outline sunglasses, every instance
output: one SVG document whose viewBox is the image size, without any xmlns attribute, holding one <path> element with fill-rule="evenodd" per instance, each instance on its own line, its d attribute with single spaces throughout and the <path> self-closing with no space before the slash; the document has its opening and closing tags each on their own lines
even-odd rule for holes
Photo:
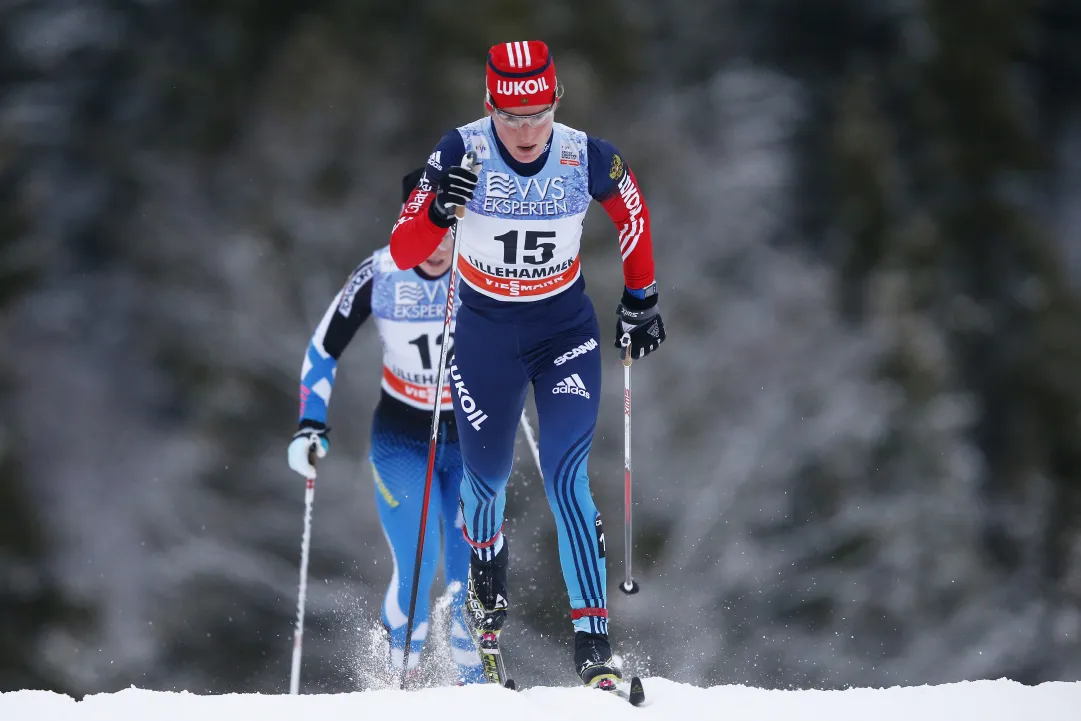
<svg viewBox="0 0 1081 721">
<path fill-rule="evenodd" d="M 555 100 L 551 106 L 537 113 L 525 115 L 512 114 L 496 107 L 490 93 L 486 92 L 488 105 L 492 108 L 493 114 L 501 122 L 511 128 L 518 129 L 525 126 L 534 127 L 540 126 L 552 117 L 560 99 L 563 93 L 563 88 L 561 84 L 557 84 Z"/>
</svg>

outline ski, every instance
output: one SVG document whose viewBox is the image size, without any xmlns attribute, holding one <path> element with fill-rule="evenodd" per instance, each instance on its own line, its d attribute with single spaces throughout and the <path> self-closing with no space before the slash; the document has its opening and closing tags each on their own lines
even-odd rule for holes
<svg viewBox="0 0 1081 721">
<path fill-rule="evenodd" d="M 627 682 L 621 682 L 610 685 L 585 685 L 586 688 L 594 688 L 598 690 L 613 694 L 635 706 L 641 706 L 646 700 L 643 684 L 638 677 L 634 676 Z M 509 679 L 503 683 L 504 687 L 513 690 L 525 690 L 525 688 L 519 689 L 513 680 Z"/>
<path fill-rule="evenodd" d="M 515 681 L 508 676 L 500 645 L 501 630 L 489 631 L 481 631 L 474 628 L 473 633 L 482 666 L 482 670 L 486 683 L 498 685 L 511 690 L 519 690 Z M 645 701 L 645 694 L 643 684 L 638 676 L 631 676 L 629 681 L 625 681 L 616 673 L 601 673 L 585 685 L 589 688 L 593 688 L 616 695 L 634 706 L 641 706 Z"/>
<path fill-rule="evenodd" d="M 499 685 L 512 690 L 517 689 L 514 680 L 508 677 L 499 644 L 499 637 L 500 631 L 485 631 L 475 634 L 476 642 L 482 665 L 484 675 L 487 683 Z"/>
<path fill-rule="evenodd" d="M 632 676 L 628 682 L 622 682 L 617 676 L 605 674 L 593 680 L 587 687 L 594 688 L 605 692 L 614 694 L 627 701 L 634 706 L 641 706 L 645 700 L 644 686 L 638 676 Z"/>
<path fill-rule="evenodd" d="M 636 676 L 632 676 L 630 681 L 626 690 L 617 687 L 616 691 L 622 697 L 634 706 L 641 706 L 645 701 L 645 695 L 644 688 L 640 679 Z"/>
</svg>

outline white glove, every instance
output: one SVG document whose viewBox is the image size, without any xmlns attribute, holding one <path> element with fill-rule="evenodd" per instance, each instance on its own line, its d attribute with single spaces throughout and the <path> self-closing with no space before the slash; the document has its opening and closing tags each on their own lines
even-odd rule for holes
<svg viewBox="0 0 1081 721">
<path fill-rule="evenodd" d="M 305 478 L 316 478 L 316 469 L 310 458 L 313 452 L 316 458 L 322 458 L 326 456 L 329 448 L 329 441 L 327 437 L 328 428 L 302 427 L 297 431 L 288 447 L 288 461 L 290 468 Z"/>
</svg>

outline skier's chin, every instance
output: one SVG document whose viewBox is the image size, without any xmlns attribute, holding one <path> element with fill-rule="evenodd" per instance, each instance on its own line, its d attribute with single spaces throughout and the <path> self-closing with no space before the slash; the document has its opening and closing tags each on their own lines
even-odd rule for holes
<svg viewBox="0 0 1081 721">
<path fill-rule="evenodd" d="M 515 152 L 513 153 L 515 160 L 523 163 L 527 163 L 531 162 L 539 157 L 541 149 L 540 144 L 536 144 L 523 145 L 521 144 L 514 146 Z"/>
</svg>

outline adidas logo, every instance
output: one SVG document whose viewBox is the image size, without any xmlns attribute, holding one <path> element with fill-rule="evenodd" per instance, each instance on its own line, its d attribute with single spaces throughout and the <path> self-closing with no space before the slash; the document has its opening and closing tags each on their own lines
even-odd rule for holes
<svg viewBox="0 0 1081 721">
<path fill-rule="evenodd" d="M 441 158 L 441 151 L 435 151 L 430 155 L 428 159 L 427 164 L 431 166 L 438 171 L 442 171 L 442 166 L 440 162 Z"/>
<path fill-rule="evenodd" d="M 552 394 L 576 394 L 588 399 L 591 397 L 577 372 L 559 382 L 552 390 Z"/>
</svg>

